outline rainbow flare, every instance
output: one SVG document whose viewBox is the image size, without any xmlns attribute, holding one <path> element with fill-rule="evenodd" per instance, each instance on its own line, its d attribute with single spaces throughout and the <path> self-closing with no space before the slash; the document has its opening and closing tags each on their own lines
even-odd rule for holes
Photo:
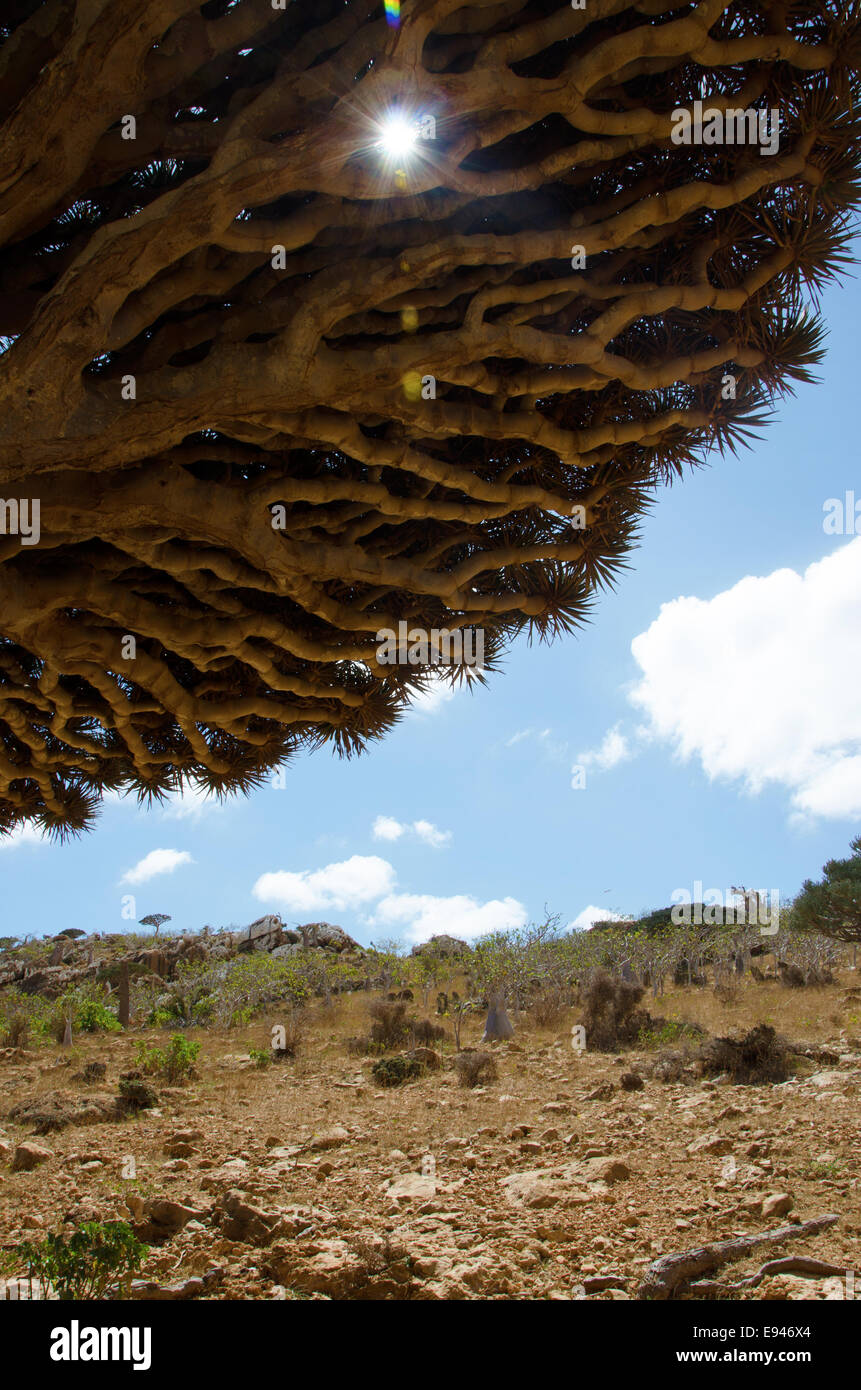
<svg viewBox="0 0 861 1390">
<path fill-rule="evenodd" d="M 385 12 L 388 25 L 392 27 L 398 27 L 400 23 L 400 0 L 384 0 Z"/>
</svg>

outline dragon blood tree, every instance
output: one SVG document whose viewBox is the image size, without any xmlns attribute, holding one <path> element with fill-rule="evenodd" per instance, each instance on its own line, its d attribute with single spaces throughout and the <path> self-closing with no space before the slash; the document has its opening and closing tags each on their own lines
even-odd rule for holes
<svg viewBox="0 0 861 1390">
<path fill-rule="evenodd" d="M 860 6 L 831 0 L 587 0 L 403 0 L 4 0 L 0 35 L 0 830 L 31 821 L 60 836 L 88 826 L 106 789 L 158 798 L 188 783 L 220 793 L 252 787 L 299 749 L 329 742 L 348 755 L 386 732 L 435 670 L 432 659 L 379 661 L 380 630 L 482 634 L 485 669 L 454 663 L 446 679 L 482 679 L 518 632 L 544 637 L 576 628 L 628 557 L 655 491 L 716 448 L 735 448 L 767 417 L 770 403 L 810 376 L 821 346 L 816 292 L 846 264 L 851 211 L 858 202 Z"/>
</svg>

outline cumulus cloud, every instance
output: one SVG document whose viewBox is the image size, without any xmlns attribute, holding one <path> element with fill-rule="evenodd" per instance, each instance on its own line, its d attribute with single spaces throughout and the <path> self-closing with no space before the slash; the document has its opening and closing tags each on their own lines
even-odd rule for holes
<svg viewBox="0 0 861 1390">
<path fill-rule="evenodd" d="M 600 745 L 595 749 L 581 752 L 578 756 L 576 765 L 588 770 L 596 768 L 601 771 L 606 771 L 633 757 L 634 753 L 627 737 L 620 732 L 620 726 L 617 724 L 606 733 Z"/>
<path fill-rule="evenodd" d="M 575 919 L 568 924 L 567 931 L 581 931 L 591 929 L 595 922 L 612 921 L 619 921 L 624 920 L 621 916 L 605 908 L 601 908 L 594 905 L 589 905 L 581 911 Z"/>
<path fill-rule="evenodd" d="M 379 902 L 372 920 L 375 925 L 402 928 L 406 940 L 416 943 L 425 941 L 434 935 L 447 934 L 471 941 L 495 931 L 523 927 L 527 921 L 526 908 L 512 897 L 480 903 L 470 896 L 458 895 L 447 897 L 403 893 L 389 895 Z"/>
<path fill-rule="evenodd" d="M 389 816 L 378 815 L 373 826 L 373 838 L 391 842 L 397 841 L 405 835 L 412 834 L 433 848 L 441 848 L 449 844 L 452 838 L 451 832 L 441 831 L 431 822 L 421 819 L 411 823 L 402 823 Z"/>
<path fill-rule="evenodd" d="M 41 845 L 49 842 L 40 830 L 33 826 L 29 821 L 16 827 L 12 832 L 0 838 L 0 850 L 8 850 L 27 845 Z"/>
<path fill-rule="evenodd" d="M 422 841 L 434 848 L 440 848 L 449 844 L 452 836 L 450 831 L 441 831 L 432 823 L 425 820 L 418 820 L 413 823 L 412 830 Z"/>
<path fill-rule="evenodd" d="M 194 862 L 189 852 L 172 849 L 154 849 L 122 876 L 120 883 L 134 885 L 146 882 L 159 875 L 173 872 L 181 865 Z"/>
<path fill-rule="evenodd" d="M 374 821 L 373 832 L 374 838 L 389 841 L 396 841 L 406 833 L 408 826 L 389 816 L 378 815 Z"/>
<path fill-rule="evenodd" d="M 252 889 L 253 896 L 263 903 L 301 914 L 362 907 L 392 890 L 395 883 L 395 873 L 391 864 L 379 857 L 354 855 L 349 859 L 312 871 L 276 871 L 265 873 L 258 878 Z"/>
<path fill-rule="evenodd" d="M 861 704 L 857 698 L 861 677 L 861 537 L 850 542 L 800 573 L 784 568 L 762 577 L 748 577 L 708 601 L 684 596 L 662 606 L 658 618 L 631 645 L 642 674 L 629 698 L 646 716 L 649 736 L 669 743 L 681 759 L 697 758 L 710 779 L 738 780 L 754 793 L 771 784 L 784 787 L 798 816 L 856 818 L 861 814 Z"/>
</svg>

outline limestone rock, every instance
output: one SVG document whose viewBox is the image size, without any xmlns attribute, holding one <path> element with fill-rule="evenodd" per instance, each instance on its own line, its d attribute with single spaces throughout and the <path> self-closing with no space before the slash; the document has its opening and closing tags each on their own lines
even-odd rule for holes
<svg viewBox="0 0 861 1390">
<path fill-rule="evenodd" d="M 774 1218 L 786 1215 L 794 1208 L 794 1198 L 788 1193 L 774 1193 L 766 1197 L 762 1202 L 761 1213 L 764 1219 Z"/>
<path fill-rule="evenodd" d="M 436 1180 L 432 1177 L 427 1175 L 411 1173 L 397 1179 L 388 1188 L 387 1195 L 395 1201 L 427 1201 L 435 1196 L 437 1188 Z"/>
<path fill-rule="evenodd" d="M 712 1134 L 707 1134 L 693 1141 L 687 1145 L 686 1151 L 691 1157 L 700 1154 L 708 1154 L 716 1156 L 723 1156 L 732 1152 L 735 1143 L 729 1137 Z"/>
<path fill-rule="evenodd" d="M 11 1168 L 12 1172 L 30 1171 L 55 1156 L 54 1152 L 46 1147 L 31 1141 L 26 1141 L 17 1145 L 12 1159 Z"/>
</svg>

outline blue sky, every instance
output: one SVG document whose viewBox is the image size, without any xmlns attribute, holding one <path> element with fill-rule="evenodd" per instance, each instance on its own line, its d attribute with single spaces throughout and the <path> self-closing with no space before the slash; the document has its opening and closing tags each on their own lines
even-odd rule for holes
<svg viewBox="0 0 861 1390">
<path fill-rule="evenodd" d="M 854 489 L 860 504 L 858 324 L 861 313 L 859 282 L 851 278 L 822 298 L 830 337 L 820 385 L 800 387 L 753 450 L 713 463 L 662 494 L 617 590 L 600 597 L 591 626 L 547 648 L 518 643 L 487 688 L 438 700 L 410 713 L 390 737 L 356 762 L 337 761 L 325 750 L 288 767 L 283 783 L 219 807 L 192 797 L 162 810 L 141 811 L 131 800 L 107 804 L 93 834 L 61 847 L 19 833 L 0 848 L 0 924 L 3 934 L 125 930 L 147 912 L 168 912 L 181 930 L 247 923 L 268 910 L 291 922 L 332 920 L 365 943 L 395 937 L 409 943 L 441 930 L 469 936 L 542 918 L 545 908 L 580 926 L 597 912 L 634 913 L 667 904 L 675 891 L 745 884 L 790 896 L 861 829 L 861 533 L 825 534 L 825 503 Z"/>
</svg>

